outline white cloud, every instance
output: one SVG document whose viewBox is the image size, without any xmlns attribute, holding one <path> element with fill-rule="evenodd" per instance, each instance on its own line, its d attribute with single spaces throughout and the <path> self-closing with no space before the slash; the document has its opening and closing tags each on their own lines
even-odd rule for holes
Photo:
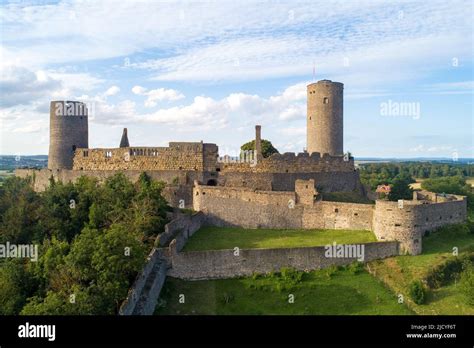
<svg viewBox="0 0 474 348">
<path fill-rule="evenodd" d="M 176 101 L 184 98 L 184 95 L 178 91 L 173 89 L 169 89 L 161 88 L 150 90 L 149 91 L 145 88 L 140 86 L 135 86 L 132 88 L 132 92 L 137 95 L 141 95 L 148 96 L 144 104 L 147 107 L 155 107 L 159 102 L 164 101 Z"/>
<path fill-rule="evenodd" d="M 105 97 L 106 92 L 94 97 L 86 95 L 76 98 L 91 105 L 90 110 L 91 121 L 98 124 L 146 124 L 150 123 L 163 124 L 170 126 L 179 126 L 180 131 L 185 131 L 193 129 L 218 129 L 226 127 L 230 124 L 236 129 L 243 126 L 245 130 L 251 125 L 261 122 L 273 123 L 277 121 L 293 119 L 305 120 L 306 109 L 302 103 L 300 90 L 303 83 L 299 83 L 288 87 L 279 94 L 265 98 L 258 95 L 253 95 L 242 93 L 232 93 L 220 99 L 204 96 L 196 96 L 190 104 L 161 108 L 153 112 L 143 113 L 137 110 L 135 102 L 128 100 L 115 104 L 110 104 Z M 161 100 L 178 98 L 179 92 L 172 90 L 157 89 L 149 91 L 141 86 L 133 86 L 132 91 L 138 95 L 144 95 L 154 98 L 161 94 Z"/>
<path fill-rule="evenodd" d="M 23 67 L 15 66 L 3 66 L 0 72 L 0 88 L 2 95 L 0 99 L 0 106 L 4 107 L 8 107 L 16 105 L 25 105 L 30 104 L 34 101 L 52 94 L 62 87 L 62 83 L 41 71 L 35 72 Z"/>
<path fill-rule="evenodd" d="M 107 97 L 110 96 L 116 95 L 120 90 L 120 88 L 116 86 L 113 86 L 111 87 L 106 91 L 104 95 Z"/>
</svg>

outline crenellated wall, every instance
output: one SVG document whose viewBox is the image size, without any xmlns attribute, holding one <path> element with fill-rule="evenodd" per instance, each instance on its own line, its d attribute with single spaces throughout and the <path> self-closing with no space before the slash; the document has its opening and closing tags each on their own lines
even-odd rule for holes
<svg viewBox="0 0 474 348">
<path fill-rule="evenodd" d="M 218 152 L 218 147 L 214 144 L 206 144 L 199 142 L 171 142 L 168 147 L 139 147 L 96 149 L 90 149 L 80 148 L 75 150 L 73 170 L 152 170 L 156 171 L 167 170 L 202 171 L 215 171 Z"/>
<path fill-rule="evenodd" d="M 241 172 L 264 173 L 303 173 L 326 172 L 354 172 L 354 159 L 343 156 L 331 156 L 328 154 L 321 155 L 317 151 L 311 154 L 307 153 L 300 153 L 296 154 L 291 152 L 282 154 L 274 154 L 269 157 L 264 158 L 255 165 L 248 163 L 219 163 L 221 172 Z"/>
</svg>

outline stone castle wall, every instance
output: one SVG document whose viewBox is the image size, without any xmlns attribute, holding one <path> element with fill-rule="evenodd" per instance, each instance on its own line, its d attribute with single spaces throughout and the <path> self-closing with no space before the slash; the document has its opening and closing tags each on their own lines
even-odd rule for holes
<svg viewBox="0 0 474 348">
<path fill-rule="evenodd" d="M 373 204 L 360 204 L 337 202 L 314 201 L 314 181 L 306 181 L 300 180 L 301 184 L 297 191 L 289 192 L 265 191 L 256 191 L 246 188 L 195 186 L 193 193 L 193 210 L 204 212 L 209 224 L 217 226 L 238 226 L 246 228 L 283 228 L 298 229 L 302 228 L 313 229 L 325 228 L 334 229 L 355 229 L 372 230 Z M 313 190 L 304 187 L 303 182 L 309 183 Z"/>
<path fill-rule="evenodd" d="M 172 241 L 169 254 L 171 267 L 168 271 L 168 276 L 188 280 L 230 278 L 244 276 L 250 276 L 256 273 L 261 274 L 279 270 L 290 267 L 300 271 L 318 270 L 334 265 L 346 265 L 358 260 L 354 258 L 330 258 L 325 256 L 325 246 L 294 248 L 264 249 L 240 249 L 237 257 L 234 249 L 224 250 L 177 252 L 174 244 Z M 364 243 L 364 262 L 398 255 L 398 242 L 375 242 L 373 243 Z"/>
<path fill-rule="evenodd" d="M 422 201 L 416 200 L 410 201 L 404 200 L 401 206 L 398 202 L 382 201 L 376 201 L 374 216 L 374 232 L 379 240 L 397 240 L 401 242 L 401 251 L 413 254 L 418 254 L 422 252 L 422 238 L 424 234 L 445 225 L 464 222 L 467 217 L 467 202 L 465 196 L 449 195 L 450 201 L 445 197 L 441 197 L 440 200 L 426 200 Z M 428 193 L 423 197 L 438 197 L 433 193 Z"/>
<path fill-rule="evenodd" d="M 234 172 L 271 173 L 303 173 L 326 172 L 354 172 L 354 159 L 342 156 L 331 156 L 325 153 L 322 157 L 319 152 L 315 152 L 310 155 L 309 153 L 294 153 L 274 154 L 269 157 L 261 159 L 258 163 L 254 165 L 250 163 L 219 163 L 221 172 Z"/>
<path fill-rule="evenodd" d="M 153 248 L 146 261 L 144 268 L 136 278 L 134 283 L 129 290 L 126 298 L 123 302 L 119 310 L 119 315 L 152 315 L 154 311 L 163 285 L 166 277 L 169 265 L 164 254 L 165 249 L 159 249 Z"/>
<path fill-rule="evenodd" d="M 73 170 L 146 170 L 163 171 L 173 170 L 196 171 L 215 171 L 216 167 L 216 161 L 218 153 L 217 146 L 213 144 L 179 142 L 171 142 L 169 147 L 132 147 L 124 148 L 94 149 L 80 148 L 75 150 Z"/>
<path fill-rule="evenodd" d="M 164 232 L 158 236 L 158 245 L 161 247 L 167 246 L 174 238 L 176 241 L 176 247 L 178 252 L 183 248 L 186 243 L 187 239 L 190 237 L 204 225 L 205 221 L 205 217 L 202 212 L 198 212 L 190 216 L 185 214 L 181 214 L 177 216 L 165 226 Z"/>
<path fill-rule="evenodd" d="M 44 169 L 40 170 L 30 169 L 16 169 L 15 175 L 22 178 L 31 177 L 33 181 L 33 187 L 35 191 L 44 191 L 50 184 L 50 178 L 54 178 L 55 182 L 60 181 L 64 183 L 74 182 L 82 176 L 94 177 L 102 183 L 105 179 L 118 173 L 122 173 L 133 182 L 136 182 L 143 170 L 129 170 L 125 171 L 117 170 L 86 170 L 82 171 L 70 170 L 54 170 Z M 180 207 L 180 201 L 184 201 L 184 207 L 188 208 L 192 207 L 192 196 L 193 182 L 196 180 L 205 181 L 207 177 L 206 173 L 191 171 L 145 171 L 152 179 L 165 182 L 167 184 L 162 193 L 164 197 L 172 207 Z"/>
<path fill-rule="evenodd" d="M 195 186 L 193 192 L 193 208 L 206 214 L 208 224 L 219 226 L 235 226 L 247 228 L 332 229 L 369 230 L 373 231 L 379 241 L 394 240 L 401 242 L 401 251 L 413 254 L 418 254 L 422 252 L 421 238 L 427 231 L 431 231 L 445 225 L 459 223 L 465 221 L 467 217 L 467 202 L 465 197 L 453 195 L 438 195 L 430 193 L 415 193 L 424 200 L 403 201 L 403 207 L 399 208 L 398 202 L 382 201 L 376 201 L 376 204 L 365 204 L 321 201 L 313 199 L 315 191 L 304 188 L 306 182 L 310 186 L 315 184 L 312 180 L 298 180 L 296 184 L 296 192 L 255 191 L 247 188 Z"/>
<path fill-rule="evenodd" d="M 299 179 L 307 180 L 312 179 L 317 183 L 318 189 L 322 192 L 339 192 L 343 191 L 348 192 L 354 191 L 358 192 L 362 192 L 362 186 L 359 179 L 359 172 L 354 170 L 346 172 L 330 172 L 298 173 L 273 173 L 233 172 L 220 172 L 218 178 L 218 184 L 222 186 L 231 187 L 244 187 L 257 190 L 272 191 L 295 191 L 295 181 Z"/>
</svg>

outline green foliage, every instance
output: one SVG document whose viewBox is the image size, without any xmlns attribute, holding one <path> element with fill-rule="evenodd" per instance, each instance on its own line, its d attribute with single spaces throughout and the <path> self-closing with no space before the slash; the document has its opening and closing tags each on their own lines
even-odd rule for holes
<svg viewBox="0 0 474 348">
<path fill-rule="evenodd" d="M 448 284 L 454 281 L 459 275 L 462 271 L 465 263 L 474 261 L 474 253 L 470 253 L 457 257 L 451 257 L 444 262 L 436 266 L 427 274 L 426 279 L 427 285 L 431 288 L 439 288 Z"/>
<path fill-rule="evenodd" d="M 454 176 L 452 177 L 447 177 L 435 178 L 427 179 L 422 182 L 421 187 L 426 190 L 438 193 L 443 193 L 463 195 L 467 196 L 467 202 L 469 210 L 474 210 L 474 194 L 472 193 L 472 189 L 470 185 L 466 183 L 466 178 L 459 176 Z"/>
<path fill-rule="evenodd" d="M 400 199 L 412 199 L 413 195 L 413 191 L 409 185 L 415 182 L 411 177 L 404 175 L 399 175 L 393 179 L 390 192 L 387 198 L 392 201 L 396 201 Z"/>
<path fill-rule="evenodd" d="M 474 266 L 472 262 L 473 261 L 464 263 L 464 269 L 461 275 L 459 285 L 461 292 L 464 296 L 466 303 L 471 306 L 474 306 Z"/>
<path fill-rule="evenodd" d="M 366 163 L 360 165 L 361 175 L 361 179 L 364 184 L 370 185 L 373 190 L 380 184 L 391 183 L 391 180 L 400 174 L 404 174 L 414 178 L 424 179 L 429 178 L 458 176 L 465 177 L 474 176 L 474 166 L 469 164 L 455 163 L 418 162 L 399 162 L 395 163 Z"/>
<path fill-rule="evenodd" d="M 425 301 L 426 297 L 426 293 L 422 283 L 418 280 L 415 280 L 410 284 L 409 289 L 409 294 L 411 299 L 417 304 L 423 304 Z"/>
<path fill-rule="evenodd" d="M 38 227 L 39 216 L 38 215 L 38 208 L 40 204 L 40 197 L 35 193 L 31 187 L 31 183 L 29 179 L 23 179 L 16 177 L 10 177 L 5 180 L 0 188 L 0 243 L 5 244 L 8 240 L 10 243 L 21 244 L 27 243 L 33 237 L 39 234 Z"/>
<path fill-rule="evenodd" d="M 166 221 L 167 203 L 161 195 L 164 185 L 143 173 L 134 185 L 122 173 L 107 178 L 102 186 L 94 179 L 83 177 L 72 183 L 55 182 L 47 190 L 40 194 L 33 191 L 28 180 L 13 177 L 6 180 L 0 190 L 0 241 L 9 241 L 13 243 L 40 243 L 40 256 L 38 262 L 0 262 L 0 302 L 2 306 L 0 314 L 108 314 L 116 314 L 137 274 L 142 268 L 154 237 L 161 232 Z"/>
<path fill-rule="evenodd" d="M 456 176 L 451 177 L 444 177 L 427 179 L 422 182 L 421 187 L 426 190 L 439 193 L 445 193 L 458 194 L 462 195 L 466 193 L 471 191 L 470 185 L 466 184 L 466 181 L 464 177 Z"/>
<path fill-rule="evenodd" d="M 346 267 L 348 271 L 352 274 L 358 274 L 364 271 L 364 264 L 361 262 L 355 262 L 357 261 L 353 262 L 349 265 Z"/>
<path fill-rule="evenodd" d="M 279 153 L 277 149 L 274 147 L 270 141 L 263 139 L 261 140 L 262 154 L 265 159 L 275 153 Z M 246 143 L 241 146 L 241 150 L 246 151 L 251 151 L 255 150 L 255 140 L 253 140 Z"/>
<path fill-rule="evenodd" d="M 324 270 L 327 278 L 330 279 L 335 275 L 336 275 L 338 271 L 338 267 L 336 265 L 332 265 L 328 267 Z"/>
<path fill-rule="evenodd" d="M 0 263 L 0 315 L 12 315 L 17 314 L 25 303 L 27 298 L 34 290 L 36 283 L 32 273 L 29 270 L 29 261 L 14 259 L 12 260 L 5 260 Z"/>
</svg>

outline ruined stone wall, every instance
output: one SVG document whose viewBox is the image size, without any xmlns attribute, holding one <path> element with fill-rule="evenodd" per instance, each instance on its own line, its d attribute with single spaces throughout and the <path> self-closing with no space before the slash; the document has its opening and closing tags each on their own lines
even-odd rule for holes
<svg viewBox="0 0 474 348">
<path fill-rule="evenodd" d="M 315 183 L 313 181 L 297 181 L 299 187 L 296 192 L 257 191 L 243 188 L 196 186 L 193 191 L 193 206 L 195 211 L 201 211 L 205 213 L 209 224 L 217 226 L 238 226 L 246 228 L 298 228 L 316 229 L 320 228 L 337 229 L 349 229 L 372 230 L 373 205 L 337 202 L 313 201 L 315 191 L 309 188 Z"/>
<path fill-rule="evenodd" d="M 158 298 L 165 280 L 167 272 L 169 266 L 165 258 L 164 253 L 165 249 L 159 249 L 153 248 L 146 261 L 144 268 L 137 276 L 133 285 L 129 290 L 126 298 L 123 302 L 119 310 L 119 315 L 152 315 L 156 306 Z"/>
<path fill-rule="evenodd" d="M 359 174 L 356 170 L 349 172 L 330 172 L 298 173 L 264 173 L 242 172 L 233 172 L 227 171 L 219 173 L 218 182 L 219 185 L 230 187 L 245 187 L 258 190 L 271 191 L 295 191 L 295 181 L 299 179 L 307 180 L 314 179 L 318 188 L 322 192 L 350 192 L 354 191 L 363 193 L 362 186 L 359 179 Z"/>
<path fill-rule="evenodd" d="M 217 146 L 213 144 L 193 143 L 183 142 L 179 143 L 171 142 L 169 147 L 132 147 L 126 148 L 92 149 L 80 148 L 75 150 L 73 170 L 80 170 L 174 170 L 195 171 L 216 170 L 217 153 L 218 151 Z"/>
<path fill-rule="evenodd" d="M 301 224 L 302 206 L 294 206 L 295 198 L 295 192 L 277 192 L 255 191 L 249 189 L 239 188 L 235 188 L 200 186 L 195 186 L 193 192 L 193 202 L 194 210 L 203 212 L 206 216 L 207 223 L 216 226 L 239 226 L 247 228 L 300 228 Z M 290 207 L 293 201 L 293 208 Z"/>
<path fill-rule="evenodd" d="M 300 271 L 316 270 L 328 267 L 332 265 L 345 265 L 354 262 L 357 258 L 330 258 L 325 256 L 325 246 L 296 248 L 262 249 L 241 249 L 236 257 L 233 249 L 227 250 L 197 251 L 178 253 L 172 241 L 169 254 L 171 267 L 168 271 L 168 276 L 188 280 L 209 279 L 230 278 L 244 276 L 250 276 L 255 273 L 262 274 L 280 270 L 285 267 L 290 267 Z M 374 243 L 364 243 L 364 262 L 398 255 L 398 242 L 376 242 Z"/>
<path fill-rule="evenodd" d="M 40 192 L 45 190 L 50 185 L 50 178 L 53 177 L 55 181 L 60 181 L 64 183 L 74 182 L 82 176 L 97 178 L 102 183 L 105 179 L 118 173 L 122 173 L 133 182 L 136 182 L 143 171 L 139 170 L 127 170 L 129 171 L 113 170 L 108 171 L 100 170 L 93 171 L 59 170 L 55 170 L 43 169 L 39 170 L 31 169 L 16 169 L 15 175 L 22 178 L 31 177 L 33 180 L 33 189 Z M 152 179 L 165 182 L 167 185 L 162 192 L 163 196 L 171 206 L 178 207 L 181 199 L 185 204 L 185 208 L 192 208 L 192 191 L 194 179 L 201 181 L 206 177 L 206 173 L 191 171 L 145 171 Z"/>
<path fill-rule="evenodd" d="M 164 232 L 158 236 L 158 246 L 166 246 L 172 241 L 170 240 L 176 239 L 177 246 L 176 247 L 179 252 L 184 246 L 188 238 L 190 237 L 204 225 L 205 221 L 205 217 L 202 212 L 198 212 L 190 216 L 185 214 L 181 214 L 165 225 Z"/>
<path fill-rule="evenodd" d="M 373 226 L 373 219 L 374 205 L 370 204 L 362 204 L 339 202 L 330 202 L 320 201 L 311 206 L 306 206 L 304 209 L 304 213 L 302 219 L 302 228 L 309 229 L 319 228 L 322 229 L 337 229 L 360 230 L 372 230 Z"/>
<path fill-rule="evenodd" d="M 255 165 L 248 163 L 219 163 L 221 172 L 241 172 L 264 173 L 303 173 L 326 172 L 350 172 L 354 171 L 354 159 L 341 156 L 332 156 L 325 154 L 321 157 L 320 153 L 315 152 L 310 155 L 307 153 L 294 153 L 274 154 L 269 157 L 263 159 Z"/>
<path fill-rule="evenodd" d="M 374 216 L 374 225 L 373 230 L 379 240 L 397 240 L 401 242 L 401 251 L 416 255 L 421 253 L 422 249 L 422 237 L 427 231 L 431 231 L 445 225 L 464 222 L 467 217 L 467 202 L 465 197 L 461 196 L 449 195 L 457 200 L 441 202 L 417 201 L 410 201 L 404 200 L 402 205 L 399 206 L 398 202 L 382 201 L 376 201 Z"/>
</svg>

